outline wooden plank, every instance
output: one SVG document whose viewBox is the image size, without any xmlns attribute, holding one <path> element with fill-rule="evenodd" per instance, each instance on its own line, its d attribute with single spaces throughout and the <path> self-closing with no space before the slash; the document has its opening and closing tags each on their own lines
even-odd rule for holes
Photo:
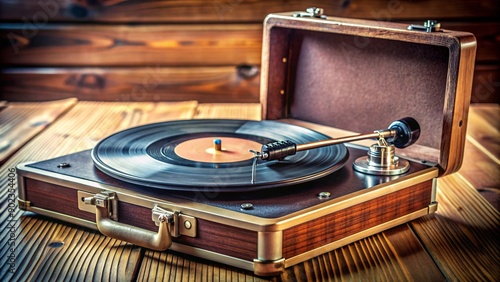
<svg viewBox="0 0 500 282">
<path fill-rule="evenodd" d="M 0 280 L 7 281 L 46 280 L 50 281 L 61 280 L 109 280 L 131 281 L 139 268 L 140 249 L 116 240 L 111 239 L 94 232 L 37 217 L 31 218 L 28 212 L 24 217 L 17 206 L 7 212 L 1 213 L 0 218 Z M 7 187 L 9 170 L 21 162 L 42 160 L 91 148 L 102 138 L 118 130 L 141 124 L 182 118 L 189 119 L 194 116 L 197 103 L 190 101 L 171 103 L 134 103 L 78 102 L 67 114 L 34 138 L 0 168 L 0 187 Z M 3 188 L 0 192 L 0 203 L 2 210 L 7 208 L 10 199 L 17 194 Z M 15 271 L 10 273 L 11 264 L 6 264 L 11 246 L 9 239 L 12 235 L 15 239 L 14 256 L 13 260 Z M 17 228 L 11 229 L 13 223 Z"/>
<path fill-rule="evenodd" d="M 438 209 L 434 216 L 425 217 L 412 222 L 411 226 L 445 275 L 448 281 L 477 281 L 481 280 L 498 281 L 500 274 L 499 263 L 500 242 L 497 237 L 500 231 L 500 213 L 496 210 L 477 192 L 475 188 L 471 185 L 457 173 L 439 179 L 437 195 Z"/>
<path fill-rule="evenodd" d="M 0 62 L 4 65 L 15 65 L 32 66 L 36 65 L 65 66 L 129 66 L 144 65 L 165 67 L 170 66 L 196 66 L 231 65 L 248 64 L 253 65 L 260 64 L 261 58 L 262 25 L 258 24 L 248 25 L 145 25 L 72 25 L 53 24 L 41 25 L 36 31 L 36 35 L 29 35 L 23 29 L 22 24 L 0 25 Z"/>
<path fill-rule="evenodd" d="M 236 104 L 212 103 L 204 103 L 198 105 L 196 114 L 194 118 L 199 119 L 238 119 L 257 120 L 261 120 L 261 104 L 257 103 Z"/>
<path fill-rule="evenodd" d="M 134 102 L 151 101 L 173 101 L 196 100 L 202 102 L 259 102 L 259 81 L 258 68 L 247 66 L 199 67 L 185 68 L 177 67 L 161 67 L 157 65 L 152 67 L 124 68 L 17 68 L 4 69 L 0 71 L 0 99 L 12 101 L 38 101 L 74 97 L 83 100 Z M 251 70 L 251 75 L 247 73 Z"/>
<path fill-rule="evenodd" d="M 467 139 L 478 146 L 485 154 L 491 158 L 494 163 L 500 165 L 500 106 L 498 105 L 485 105 L 477 107 L 472 106 L 469 112 L 469 119 L 467 131 Z M 485 115 L 488 119 L 484 118 Z"/>
<path fill-rule="evenodd" d="M 403 281 L 440 281 L 444 280 L 441 273 L 407 225 L 402 225 L 358 241 L 289 268 L 281 276 L 282 281 L 339 281 L 346 280 L 365 281 L 380 280 Z"/>
<path fill-rule="evenodd" d="M 51 221 L 32 215 L 21 217 L 19 240 L 16 246 L 16 265 L 18 270 L 14 274 L 1 272 L 0 277 L 4 281 L 55 281 L 72 280 L 102 281 L 113 280 L 120 281 L 129 280 L 134 274 L 134 264 L 141 258 L 141 249 L 117 240 L 104 237 L 96 232 L 84 229 L 78 229 L 62 223 Z M 24 245 L 23 241 L 30 241 Z"/>
<path fill-rule="evenodd" d="M 142 1 L 138 0 L 108 1 L 48 0 L 44 1 L 31 0 L 19 2 L 3 0 L 0 4 L 0 19 L 12 21 L 23 21 L 31 23 L 44 23 L 48 21 L 88 21 L 111 22 L 253 22 L 262 22 L 266 15 L 273 12 L 294 11 L 300 11 L 312 6 L 323 7 L 327 15 L 360 18 L 373 18 L 386 21 L 395 19 L 460 18 L 493 18 L 500 14 L 498 2 L 494 0 L 468 1 L 464 0 L 454 1 L 453 6 L 446 0 L 401 1 L 395 0 L 369 0 L 347 1 L 340 0 L 328 1 L 298 1 L 275 0 L 265 1 L 222 0 L 206 1 L 202 0 L 188 1 Z"/>
<path fill-rule="evenodd" d="M 492 161 L 487 155 L 473 143 L 467 140 L 465 148 L 464 155 L 465 160 L 458 173 L 465 179 L 494 207 L 498 210 L 500 210 L 500 166 Z"/>
<path fill-rule="evenodd" d="M 39 103 L 10 103 L 4 110 L 0 112 L 0 166 L 27 142 L 56 120 L 60 116 L 76 104 L 77 100 L 73 98 L 69 99 Z"/>
<path fill-rule="evenodd" d="M 500 122 L 500 107 L 496 104 L 474 104 L 470 107 L 467 134 L 467 140 L 464 153 L 464 161 L 458 173 L 462 176 L 476 188 L 483 197 L 498 210 L 500 210 L 500 144 L 498 140 L 500 140 L 500 134 L 499 130 Z"/>
</svg>

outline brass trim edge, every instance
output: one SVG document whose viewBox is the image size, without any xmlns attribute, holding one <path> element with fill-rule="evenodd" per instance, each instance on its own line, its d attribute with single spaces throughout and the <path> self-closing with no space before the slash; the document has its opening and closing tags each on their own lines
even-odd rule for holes
<svg viewBox="0 0 500 282">
<path fill-rule="evenodd" d="M 59 220 L 73 224 L 88 228 L 94 230 L 98 231 L 96 223 L 86 220 L 82 219 L 72 216 L 40 208 L 32 206 L 27 209 L 27 211 L 31 211 L 36 213 L 40 215 L 46 216 Z"/>
<path fill-rule="evenodd" d="M 333 250 L 351 243 L 375 234 L 379 233 L 388 229 L 410 221 L 418 218 L 428 214 L 428 207 L 425 208 L 395 219 L 376 226 L 365 230 L 344 238 L 325 245 L 321 247 L 308 251 L 296 256 L 289 258 L 285 260 L 285 268 L 289 267 L 302 262 L 309 259 Z"/>
<path fill-rule="evenodd" d="M 173 242 L 169 249 L 175 251 L 186 254 L 202 258 L 232 266 L 250 271 L 254 271 L 254 263 L 250 261 L 245 260 L 218 253 L 211 251 L 189 246 Z"/>
<path fill-rule="evenodd" d="M 438 181 L 437 178 L 434 178 L 432 182 L 432 186 L 431 199 L 431 203 L 437 202 L 436 201 L 437 189 L 437 185 Z"/>
</svg>

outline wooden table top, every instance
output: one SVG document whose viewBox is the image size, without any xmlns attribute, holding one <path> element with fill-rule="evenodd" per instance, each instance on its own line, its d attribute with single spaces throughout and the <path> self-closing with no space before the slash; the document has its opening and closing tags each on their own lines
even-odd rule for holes
<svg viewBox="0 0 500 282">
<path fill-rule="evenodd" d="M 12 196 L 9 187 L 11 169 L 21 162 L 43 160 L 91 148 L 102 138 L 112 133 L 132 126 L 159 121 L 182 119 L 211 118 L 260 119 L 260 104 L 200 104 L 195 101 L 147 103 L 79 102 L 73 99 L 59 101 L 35 103 L 0 103 L 0 180 L 1 184 L 0 199 L 2 210 L 0 221 L 0 281 L 200 281 L 258 281 L 262 280 L 283 281 L 357 280 L 424 281 L 452 280 L 467 281 L 487 280 L 500 281 L 500 244 L 498 239 L 500 218 L 498 197 L 500 189 L 500 139 L 499 126 L 500 108 L 497 104 L 473 105 L 470 112 L 464 163 L 459 172 L 439 179 L 437 192 L 438 210 L 435 214 L 426 216 L 350 244 L 289 268 L 280 276 L 268 278 L 258 277 L 247 271 L 170 251 L 160 252 L 148 250 L 106 237 L 97 232 L 19 210 L 17 206 L 9 210 Z"/>
</svg>

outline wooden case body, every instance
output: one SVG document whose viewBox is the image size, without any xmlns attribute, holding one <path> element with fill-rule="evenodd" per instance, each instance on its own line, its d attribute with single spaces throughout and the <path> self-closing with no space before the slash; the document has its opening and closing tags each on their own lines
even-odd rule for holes
<svg viewBox="0 0 500 282">
<path fill-rule="evenodd" d="M 96 208 L 85 204 L 83 198 L 106 192 L 113 192 L 117 201 L 113 213 L 116 221 L 134 228 L 156 232 L 158 228 L 152 219 L 154 207 L 179 213 L 179 220 L 170 227 L 173 242 L 169 249 L 250 270 L 259 275 L 274 275 L 282 272 L 285 268 L 344 245 L 435 211 L 435 180 L 438 175 L 438 168 L 412 161 L 410 172 L 399 176 L 377 176 L 365 175 L 354 171 L 350 164 L 357 158 L 366 154 L 366 150 L 349 147 L 349 159 L 344 167 L 337 172 L 317 180 L 301 184 L 263 190 L 237 193 L 223 193 L 201 187 L 193 188 L 191 192 L 168 191 L 130 184 L 114 179 L 98 170 L 94 165 L 89 150 L 41 162 L 18 165 L 19 208 L 89 228 L 98 229 L 96 223 Z M 253 204 L 252 209 L 243 209 L 242 204 Z M 62 163 L 69 163 L 69 167 L 63 168 L 57 167 Z M 185 220 L 190 221 L 190 230 L 186 229 Z M 180 230 L 180 236 L 175 237 L 174 229 Z M 330 193 L 330 197 L 320 197 L 324 192 Z"/>
<path fill-rule="evenodd" d="M 473 36 L 465 33 L 444 31 L 437 34 L 406 30 L 404 25 L 340 19 L 294 18 L 292 13 L 269 15 L 264 26 L 264 36 L 261 95 L 264 119 L 276 119 L 308 127 L 334 137 L 354 132 L 371 132 L 402 116 L 412 116 L 421 122 L 423 138 L 415 145 L 397 153 L 411 160 L 410 172 L 397 176 L 372 176 L 353 171 L 352 161 L 366 154 L 365 142 L 348 146 L 349 159 L 343 168 L 331 175 L 303 184 L 243 193 L 222 193 L 195 188 L 190 192 L 167 191 L 129 184 L 109 177 L 95 168 L 88 151 L 41 162 L 19 165 L 19 204 L 24 209 L 83 226 L 96 229 L 96 212 L 83 204 L 83 198 L 107 191 L 114 192 L 117 200 L 115 221 L 140 229 L 154 231 L 159 229 L 151 219 L 155 206 L 177 213 L 178 219 L 171 228 L 172 245 L 170 249 L 249 270 L 259 275 L 274 275 L 282 272 L 285 268 L 344 245 L 435 211 L 437 207 L 435 200 L 436 179 L 440 175 L 453 172 L 460 166 L 466 129 L 475 47 Z M 58 163 L 70 163 L 71 167 L 59 168 Z M 401 64 L 417 64 L 398 69 L 393 69 Z M 252 203 L 252 208 L 242 208 L 242 204 Z M 379 61 L 371 56 L 382 56 Z"/>
</svg>

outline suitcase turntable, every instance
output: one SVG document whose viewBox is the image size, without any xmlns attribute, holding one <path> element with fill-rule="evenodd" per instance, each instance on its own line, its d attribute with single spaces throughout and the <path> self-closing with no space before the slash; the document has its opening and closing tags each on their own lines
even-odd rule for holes
<svg viewBox="0 0 500 282">
<path fill-rule="evenodd" d="M 103 139 L 94 149 L 35 163 L 18 165 L 19 208 L 97 230 L 106 235 L 155 250 L 169 249 L 250 270 L 259 275 L 277 275 L 288 267 L 365 237 L 434 212 L 437 208 L 435 197 L 437 177 L 457 171 L 462 161 L 474 63 L 475 39 L 471 34 L 440 29 L 408 29 L 408 25 L 326 17 L 308 13 L 291 12 L 270 15 L 264 23 L 261 88 L 262 121 L 220 120 L 196 120 L 151 124 L 122 131 Z"/>
<path fill-rule="evenodd" d="M 417 123 L 413 118 L 404 118 L 391 124 L 387 130 L 379 130 L 372 133 L 332 139 L 321 133 L 300 126 L 272 121 L 213 120 L 190 120 L 159 123 L 141 126 L 116 133 L 100 141 L 93 150 L 18 167 L 20 178 L 20 205 L 26 209 L 74 223 L 95 228 L 105 235 L 156 250 L 174 249 L 253 270 L 258 274 L 271 275 L 281 271 L 285 265 L 281 248 L 283 228 L 330 218 L 336 229 L 327 226 L 321 240 L 330 240 L 352 235 L 363 229 L 380 230 L 375 226 L 385 221 L 400 222 L 399 217 L 410 212 L 412 217 L 428 212 L 429 205 L 433 205 L 433 179 L 437 174 L 436 169 L 415 161 L 400 159 L 393 154 L 395 145 L 405 147 L 414 143 L 421 133 Z M 348 213 L 333 207 L 345 205 L 346 198 L 356 194 L 384 194 L 384 186 L 391 187 L 388 194 L 375 201 L 360 195 L 361 201 Z M 343 142 L 376 138 L 369 151 L 348 145 Z M 227 259 L 227 255 L 216 254 L 232 236 L 235 244 L 244 249 L 224 250 L 236 258 Z M 205 229 L 218 229 L 229 232 L 223 243 L 216 238 L 210 239 L 210 231 Z M 252 259 L 252 264 L 244 263 L 249 251 L 257 251 L 257 258 Z M 242 232 L 252 226 L 256 233 Z M 351 216 L 347 224 L 337 222 Z M 337 244 L 328 244 L 322 250 L 330 249 Z M 223 226 L 218 225 L 229 220 L 225 217 L 235 217 Z M 63 199 L 54 206 L 54 197 Z M 248 241 L 256 241 L 256 245 L 248 247 Z M 146 217 L 153 218 L 149 223 L 144 221 Z M 396 204 L 403 199 L 406 205 Z"/>
</svg>

